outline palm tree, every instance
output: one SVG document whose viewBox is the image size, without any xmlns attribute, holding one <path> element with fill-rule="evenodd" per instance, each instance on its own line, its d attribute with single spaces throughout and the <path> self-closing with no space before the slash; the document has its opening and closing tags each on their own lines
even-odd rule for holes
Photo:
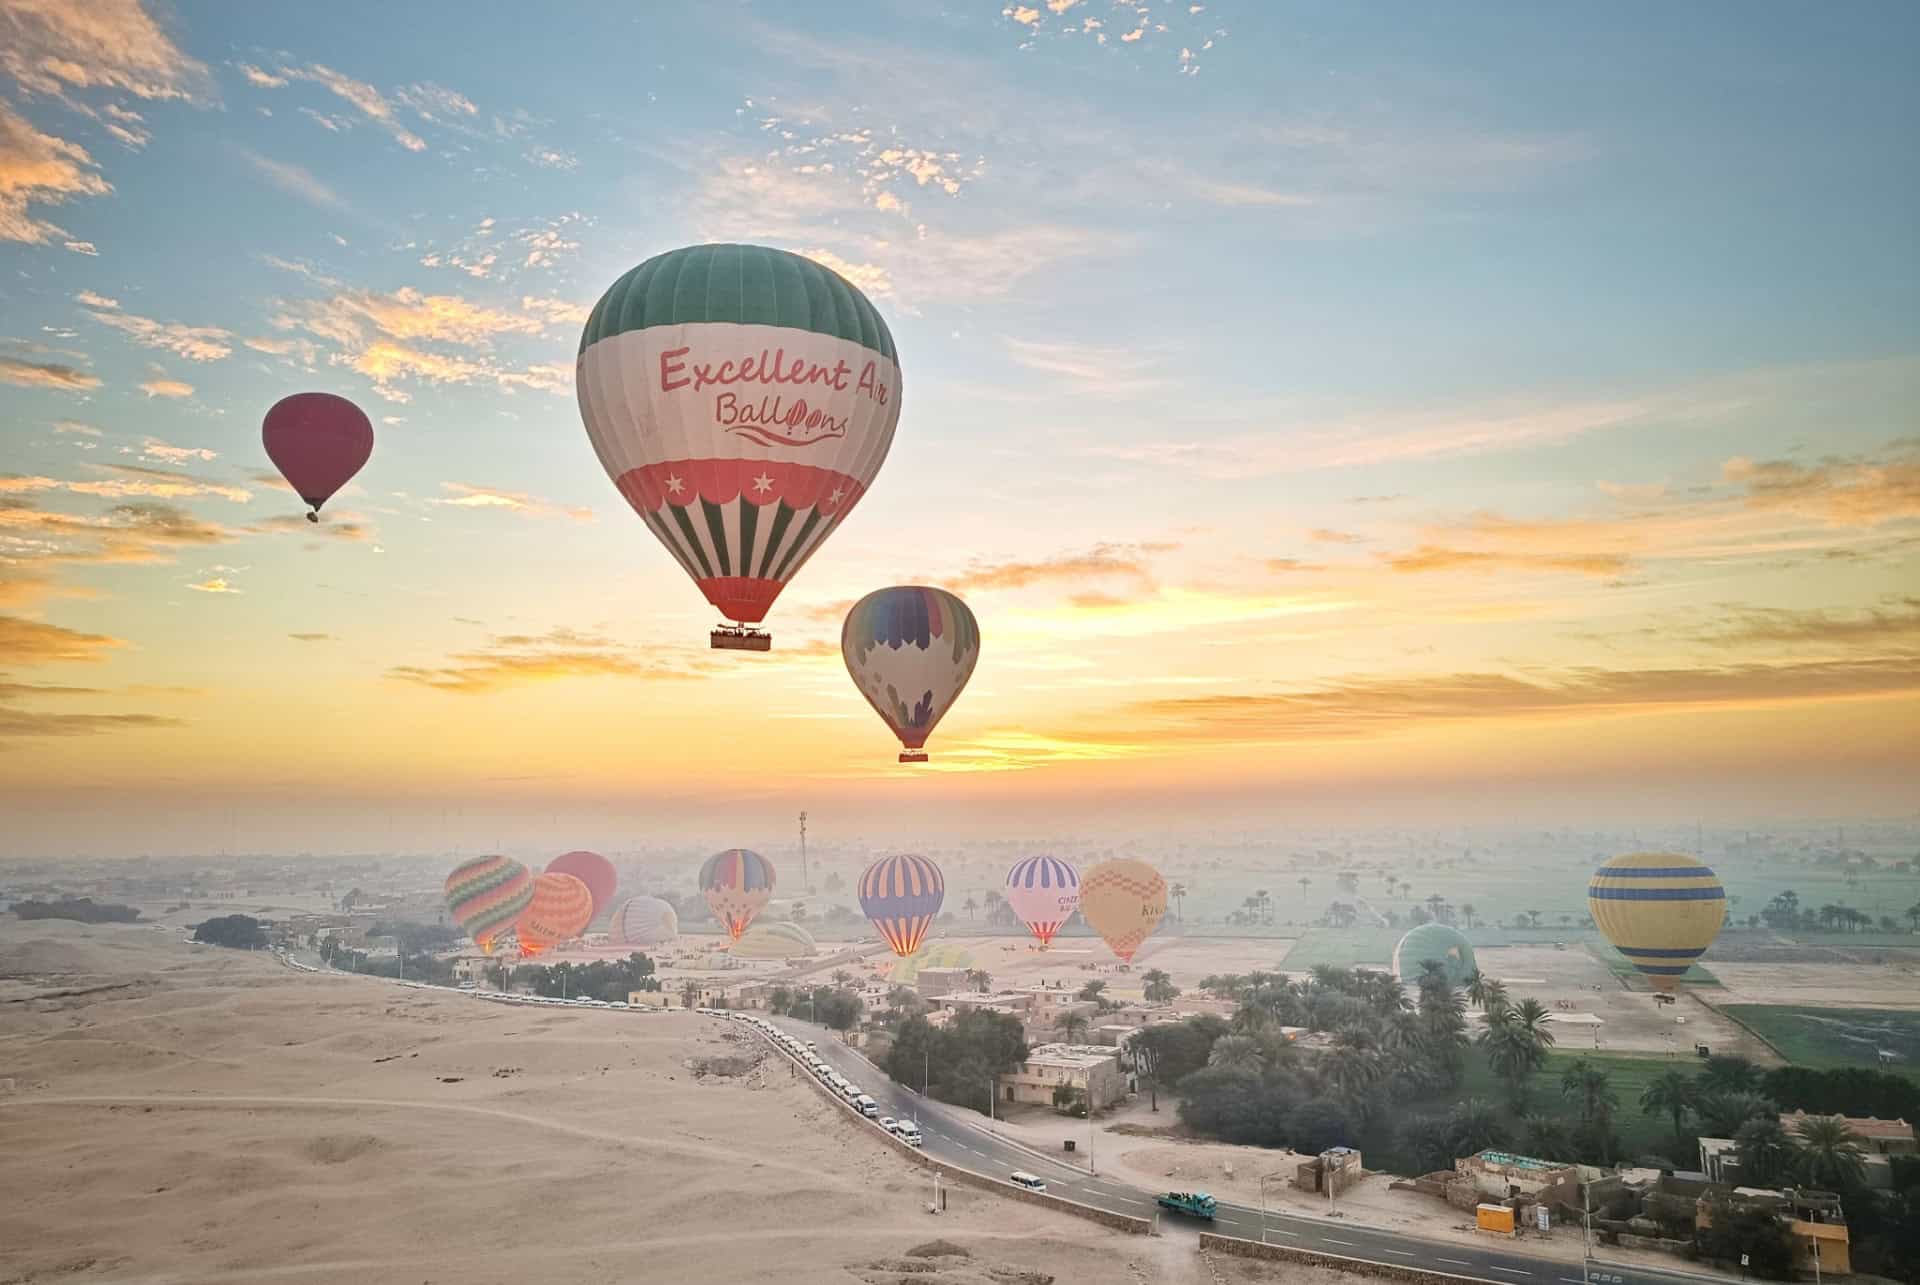
<svg viewBox="0 0 1920 1285">
<path fill-rule="evenodd" d="M 1487 988 L 1490 981 L 1479 969 L 1475 968 L 1464 977 L 1464 990 L 1469 1001 L 1477 1007 L 1484 1007 L 1487 1000 Z"/>
<path fill-rule="evenodd" d="M 1529 910 L 1525 912 L 1529 927 L 1536 928 L 1540 926 L 1541 914 L 1540 910 Z"/>
<path fill-rule="evenodd" d="M 1565 1127 L 1556 1116 L 1530 1115 L 1525 1118 L 1525 1145 L 1529 1156 L 1551 1160 L 1569 1157 L 1573 1152 L 1572 1144 Z"/>
<path fill-rule="evenodd" d="M 1617 1104 L 1617 1097 L 1610 1085 L 1610 1077 L 1606 1071 L 1582 1058 L 1575 1061 L 1563 1074 L 1560 1087 L 1563 1097 L 1580 1100 L 1581 1105 L 1580 1118 L 1582 1126 L 1590 1126 L 1598 1119 L 1606 1118 Z"/>
<path fill-rule="evenodd" d="M 697 981 L 689 980 L 682 985 L 681 996 L 683 1008 L 690 1009 L 697 1007 L 700 995 L 700 987 Z"/>
<path fill-rule="evenodd" d="M 1912 931 L 1920 932 L 1920 901 L 1905 910 L 1904 915 L 1912 926 Z"/>
<path fill-rule="evenodd" d="M 1470 929 L 1474 926 L 1474 917 L 1477 909 L 1473 903 L 1463 903 L 1461 907 L 1461 914 L 1464 921 L 1464 926 Z"/>
<path fill-rule="evenodd" d="M 1301 875 L 1298 880 L 1301 889 L 1303 901 L 1305 900 L 1312 881 L 1309 876 Z"/>
<path fill-rule="evenodd" d="M 1794 1130 L 1798 1146 L 1792 1169 L 1802 1183 L 1826 1191 L 1840 1191 L 1857 1187 L 1864 1181 L 1863 1140 L 1841 1116 L 1809 1116 L 1797 1121 Z"/>
<path fill-rule="evenodd" d="M 1546 1025 L 1547 1011 L 1536 1000 L 1529 998 L 1517 1006 L 1489 1010 L 1487 1027 L 1476 1041 L 1485 1049 L 1491 1069 L 1507 1083 L 1511 1100 L 1516 1110 L 1525 1106 L 1527 1080 L 1545 1062 L 1546 1050 L 1554 1044 L 1554 1035 Z"/>
<path fill-rule="evenodd" d="M 1169 891 L 1169 896 L 1175 904 L 1177 918 L 1184 922 L 1184 897 L 1188 894 L 1183 882 L 1174 882 Z"/>
<path fill-rule="evenodd" d="M 1641 1095 L 1640 1102 L 1643 1112 L 1649 1114 L 1665 1112 L 1671 1116 L 1676 1146 L 1684 1144 L 1684 1116 L 1697 1105 L 1697 1082 L 1676 1068 L 1665 1071 L 1648 1083 Z"/>
<path fill-rule="evenodd" d="M 1260 1042 L 1251 1036 L 1242 1034 L 1230 1034 L 1219 1037 L 1214 1043 L 1208 1057 L 1208 1065 L 1227 1070 L 1237 1070 L 1257 1073 L 1263 1069 L 1264 1058 Z"/>
<path fill-rule="evenodd" d="M 1078 1042 L 1079 1038 L 1084 1036 L 1089 1027 L 1089 1020 L 1085 1014 L 1075 1011 L 1070 1011 L 1062 1015 L 1056 1023 L 1056 1031 L 1063 1036 L 1065 1042 L 1070 1044 Z"/>
<path fill-rule="evenodd" d="M 1493 1104 L 1481 1099 L 1469 1098 L 1454 1106 L 1446 1118 L 1448 1139 L 1456 1157 L 1475 1154 L 1483 1150 L 1504 1145 L 1508 1140 L 1506 1115 Z"/>
<path fill-rule="evenodd" d="M 1147 1002 L 1157 1004 L 1170 1002 L 1180 994 L 1179 989 L 1173 985 L 1169 974 L 1162 970 L 1154 969 L 1143 974 L 1143 996 Z"/>
<path fill-rule="evenodd" d="M 1797 1147 L 1776 1116 L 1763 1116 L 1749 1120 L 1733 1135 L 1739 1161 L 1741 1181 L 1746 1185 L 1764 1187 L 1772 1186 L 1787 1174 L 1795 1163 Z"/>
<path fill-rule="evenodd" d="M 978 904 L 975 898 L 970 893 L 962 906 L 970 921 L 972 921 L 978 908 Z"/>
<path fill-rule="evenodd" d="M 1698 1086 L 1695 1109 L 1701 1131 L 1708 1136 L 1731 1138 L 1749 1120 L 1760 1117 L 1778 1117 L 1779 1109 L 1772 1100 L 1760 1094 L 1747 1092 L 1712 1092 L 1707 1090 L 1703 1082 Z"/>
<path fill-rule="evenodd" d="M 1265 889 L 1258 889 L 1256 893 L 1258 907 L 1262 913 L 1266 922 L 1271 923 L 1273 919 L 1272 906 L 1272 898 L 1270 892 Z"/>
<path fill-rule="evenodd" d="M 1446 902 L 1440 894 L 1430 894 L 1425 900 L 1431 914 L 1436 921 L 1440 918 L 1440 909 Z"/>
<path fill-rule="evenodd" d="M 1497 979 L 1489 979 L 1483 984 L 1484 997 L 1481 1007 L 1490 1018 L 1494 1010 L 1509 1007 L 1508 992 L 1505 983 Z"/>
<path fill-rule="evenodd" d="M 1106 988 L 1107 984 L 1104 980 L 1096 979 L 1087 982 L 1081 987 L 1077 997 L 1082 1000 L 1089 1000 L 1098 1003 L 1102 1001 L 1102 993 Z"/>
</svg>

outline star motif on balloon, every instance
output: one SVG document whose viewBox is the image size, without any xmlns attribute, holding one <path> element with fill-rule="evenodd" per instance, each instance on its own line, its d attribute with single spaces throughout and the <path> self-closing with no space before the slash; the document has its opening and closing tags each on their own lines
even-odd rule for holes
<svg viewBox="0 0 1920 1285">
<path fill-rule="evenodd" d="M 836 486 L 828 495 L 828 502 L 837 504 L 843 498 L 844 492 L 843 488 Z"/>
<path fill-rule="evenodd" d="M 756 493 L 764 494 L 771 490 L 774 481 L 764 472 L 752 480 Z"/>
<path fill-rule="evenodd" d="M 684 481 L 679 476 L 670 474 L 666 480 L 666 488 L 670 494 L 678 495 L 684 491 Z"/>
</svg>

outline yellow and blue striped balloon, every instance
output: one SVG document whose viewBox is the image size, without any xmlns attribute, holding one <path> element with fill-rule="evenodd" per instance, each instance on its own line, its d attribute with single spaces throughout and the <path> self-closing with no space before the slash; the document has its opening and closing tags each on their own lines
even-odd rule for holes
<svg viewBox="0 0 1920 1285">
<path fill-rule="evenodd" d="M 1664 853 L 1637 853 L 1612 858 L 1595 872 L 1588 889 L 1590 914 L 1605 937 L 1648 981 L 1655 991 L 1677 991 L 1681 978 L 1717 937 L 1726 915 L 1726 898 L 1723 885 L 1712 869 L 1690 856 Z"/>
</svg>

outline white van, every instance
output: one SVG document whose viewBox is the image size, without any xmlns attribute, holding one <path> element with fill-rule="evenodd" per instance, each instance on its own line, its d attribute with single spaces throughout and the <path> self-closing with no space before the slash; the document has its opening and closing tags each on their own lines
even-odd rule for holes
<svg viewBox="0 0 1920 1285">
<path fill-rule="evenodd" d="M 1010 1181 L 1015 1185 L 1032 1191 L 1043 1192 L 1047 1190 L 1046 1183 L 1040 1178 L 1027 1172 L 1017 1171 L 1010 1176 Z"/>
<path fill-rule="evenodd" d="M 878 1105 L 875 1099 L 864 1093 L 859 1093 L 854 1097 L 853 1102 L 862 1115 L 870 1119 L 877 1119 L 879 1115 Z"/>
<path fill-rule="evenodd" d="M 918 1147 L 923 1146 L 923 1136 L 918 1125 L 910 1121 L 902 1121 L 897 1124 L 895 1132 L 901 1140 L 911 1146 Z"/>
</svg>

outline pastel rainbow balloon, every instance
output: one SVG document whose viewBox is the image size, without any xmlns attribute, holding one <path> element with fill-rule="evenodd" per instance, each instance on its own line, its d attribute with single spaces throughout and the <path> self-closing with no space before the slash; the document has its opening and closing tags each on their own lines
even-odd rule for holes
<svg viewBox="0 0 1920 1285">
<path fill-rule="evenodd" d="M 457 866 L 445 880 L 445 891 L 449 912 L 457 925 L 486 953 L 491 954 L 496 936 L 514 924 L 533 897 L 533 878 L 526 865 L 498 854 L 474 858 Z"/>
<path fill-rule="evenodd" d="M 699 885 L 712 915 L 736 942 L 771 898 L 776 878 L 774 865 L 758 853 L 743 849 L 729 849 L 713 855 L 704 862 L 699 874 Z"/>
</svg>

